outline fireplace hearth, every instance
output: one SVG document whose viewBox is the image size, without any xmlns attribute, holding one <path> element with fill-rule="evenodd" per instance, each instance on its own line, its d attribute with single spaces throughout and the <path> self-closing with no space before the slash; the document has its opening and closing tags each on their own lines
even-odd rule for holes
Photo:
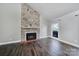
<svg viewBox="0 0 79 59">
<path fill-rule="evenodd" d="M 26 33 L 26 38 L 27 42 L 29 40 L 36 40 L 37 36 L 36 33 Z"/>
</svg>

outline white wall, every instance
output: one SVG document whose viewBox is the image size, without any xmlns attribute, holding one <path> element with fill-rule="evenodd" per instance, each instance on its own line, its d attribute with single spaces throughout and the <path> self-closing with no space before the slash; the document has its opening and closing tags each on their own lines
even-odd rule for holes
<svg viewBox="0 0 79 59">
<path fill-rule="evenodd" d="M 21 40 L 21 16 L 20 18 L 21 14 L 20 10 L 21 11 L 20 7 L 21 8 L 20 4 L 14 4 L 16 3 L 12 4 L 13 3 L 9 4 L 7 3 L 3 4 L 4 3 L 0 4 L 0 43 L 11 42 Z"/>
<path fill-rule="evenodd" d="M 51 37 L 51 25 L 50 21 L 47 21 L 47 36 L 50 37 Z"/>
<path fill-rule="evenodd" d="M 47 23 L 45 19 L 41 16 L 40 17 L 40 38 L 46 38 L 47 36 Z"/>
<path fill-rule="evenodd" d="M 74 16 L 75 14 L 79 14 L 79 11 L 75 11 L 77 12 L 74 12 L 59 18 L 60 19 L 61 19 L 59 22 L 60 29 L 59 33 L 59 37 L 61 41 L 62 40 L 76 45 L 79 46 L 79 16 Z"/>
</svg>

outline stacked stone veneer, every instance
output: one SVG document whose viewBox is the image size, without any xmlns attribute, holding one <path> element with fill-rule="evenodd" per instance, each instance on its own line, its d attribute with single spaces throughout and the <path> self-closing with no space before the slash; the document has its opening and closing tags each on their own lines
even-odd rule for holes
<svg viewBox="0 0 79 59">
<path fill-rule="evenodd" d="M 29 32 L 27 33 L 32 32 L 36 32 L 37 34 L 37 38 L 39 38 L 40 34 L 40 16 L 38 12 L 33 9 L 28 5 L 26 3 L 22 3 L 21 6 L 21 39 L 24 40 L 25 40 L 25 36 L 26 38 L 25 33 Z"/>
</svg>

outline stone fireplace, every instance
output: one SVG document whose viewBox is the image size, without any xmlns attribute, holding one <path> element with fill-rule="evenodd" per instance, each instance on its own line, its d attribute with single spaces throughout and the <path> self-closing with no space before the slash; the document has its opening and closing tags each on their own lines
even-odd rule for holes
<svg viewBox="0 0 79 59">
<path fill-rule="evenodd" d="M 40 36 L 40 14 L 35 10 L 31 8 L 28 4 L 24 3 L 22 3 L 21 6 L 21 39 L 23 40 L 27 40 L 38 39 Z"/>
</svg>

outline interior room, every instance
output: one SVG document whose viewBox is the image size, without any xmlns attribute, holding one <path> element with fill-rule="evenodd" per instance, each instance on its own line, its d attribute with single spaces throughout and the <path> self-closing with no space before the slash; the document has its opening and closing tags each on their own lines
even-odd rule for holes
<svg viewBox="0 0 79 59">
<path fill-rule="evenodd" d="M 79 32 L 78 34 L 79 30 L 79 3 L 0 3 L 0 56 L 79 56 Z"/>
</svg>

